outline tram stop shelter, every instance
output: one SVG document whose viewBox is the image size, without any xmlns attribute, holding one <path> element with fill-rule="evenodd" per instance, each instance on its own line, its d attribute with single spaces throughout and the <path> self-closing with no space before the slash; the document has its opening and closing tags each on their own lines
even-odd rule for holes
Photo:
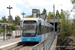
<svg viewBox="0 0 75 50">
<path fill-rule="evenodd" d="M 0 23 L 0 28 L 2 28 L 2 33 L 0 30 L 0 38 L 1 36 L 3 41 L 7 40 L 7 36 L 10 36 L 10 33 L 8 35 L 8 31 L 10 32 L 11 28 L 10 26 L 12 26 L 12 24 L 6 23 Z M 9 27 L 9 30 L 8 29 Z"/>
</svg>

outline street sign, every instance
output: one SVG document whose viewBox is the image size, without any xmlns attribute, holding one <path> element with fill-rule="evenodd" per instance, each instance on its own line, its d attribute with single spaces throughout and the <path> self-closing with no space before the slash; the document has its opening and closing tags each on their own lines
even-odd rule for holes
<svg viewBox="0 0 75 50">
<path fill-rule="evenodd" d="M 37 17 L 37 13 L 38 13 L 37 9 L 32 9 L 32 16 L 36 18 Z"/>
<path fill-rule="evenodd" d="M 5 29 L 5 34 L 7 31 L 7 29 Z"/>
</svg>

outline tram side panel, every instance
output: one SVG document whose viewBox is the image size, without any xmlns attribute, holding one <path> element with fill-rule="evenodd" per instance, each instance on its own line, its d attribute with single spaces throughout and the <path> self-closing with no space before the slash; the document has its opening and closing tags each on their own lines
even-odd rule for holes
<svg viewBox="0 0 75 50">
<path fill-rule="evenodd" d="M 31 32 L 30 33 L 27 33 L 28 36 L 26 36 L 26 34 L 22 32 L 22 42 L 41 42 L 44 39 L 44 36 L 48 37 L 50 34 L 51 30 L 50 30 L 51 28 L 50 28 L 52 26 L 48 25 L 48 23 L 46 23 L 44 20 L 39 20 L 39 22 L 37 23 L 36 28 L 35 30 L 36 30 L 35 34 L 31 34 Z M 30 24 L 29 28 L 32 25 Z M 28 25 L 26 27 L 27 27 Z M 23 27 L 24 28 L 24 26 Z M 30 32 L 28 31 L 28 32 Z M 30 23 L 30 22 L 29 22 Z M 47 33 L 47 34 L 46 34 Z"/>
</svg>

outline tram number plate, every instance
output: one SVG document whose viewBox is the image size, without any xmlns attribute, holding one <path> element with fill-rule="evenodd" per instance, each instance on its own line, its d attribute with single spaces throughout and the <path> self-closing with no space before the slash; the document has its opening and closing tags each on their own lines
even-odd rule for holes
<svg viewBox="0 0 75 50">
<path fill-rule="evenodd" d="M 27 40 L 30 41 L 29 37 Z"/>
</svg>

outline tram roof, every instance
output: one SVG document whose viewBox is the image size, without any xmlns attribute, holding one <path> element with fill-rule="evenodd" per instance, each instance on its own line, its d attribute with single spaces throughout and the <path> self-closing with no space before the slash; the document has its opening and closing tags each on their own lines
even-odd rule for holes
<svg viewBox="0 0 75 50">
<path fill-rule="evenodd" d="M 23 22 L 25 20 L 34 20 L 38 22 L 38 20 L 40 20 L 45 21 L 41 18 L 23 18 Z"/>
<path fill-rule="evenodd" d="M 43 25 L 44 25 L 43 21 L 44 23 L 44 20 L 41 18 L 23 18 L 22 22 L 23 21 L 28 20 L 34 20 L 38 22 L 40 20 L 41 20 Z M 52 27 L 53 26 L 49 23 L 45 21 L 45 24 L 47 26 L 48 26 Z"/>
</svg>

